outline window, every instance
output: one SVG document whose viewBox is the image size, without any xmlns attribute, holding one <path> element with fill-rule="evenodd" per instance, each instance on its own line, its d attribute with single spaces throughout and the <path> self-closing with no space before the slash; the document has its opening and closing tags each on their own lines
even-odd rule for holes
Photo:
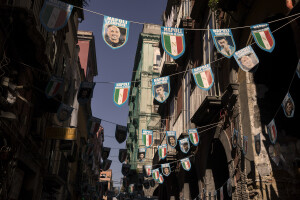
<svg viewBox="0 0 300 200">
<path fill-rule="evenodd" d="M 190 18 L 191 6 L 191 1 L 189 0 L 182 0 L 183 4 L 182 9 L 183 18 L 188 19 Z"/>
</svg>

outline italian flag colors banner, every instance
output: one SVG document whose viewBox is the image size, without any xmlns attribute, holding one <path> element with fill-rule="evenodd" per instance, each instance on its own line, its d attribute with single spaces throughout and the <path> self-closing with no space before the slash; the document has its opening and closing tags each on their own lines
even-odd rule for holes
<svg viewBox="0 0 300 200">
<path fill-rule="evenodd" d="M 168 27 L 161 27 L 161 31 L 162 45 L 166 53 L 172 57 L 174 59 L 176 59 L 183 55 L 183 54 L 185 51 L 185 44 L 184 33 L 184 29 L 180 28 Z"/>
<path fill-rule="evenodd" d="M 260 24 L 251 26 L 251 32 L 254 38 L 256 43 L 261 49 L 266 51 L 268 52 L 272 52 L 275 46 L 275 41 L 271 31 L 269 28 L 269 24 L 265 23 L 264 24 Z"/>
<path fill-rule="evenodd" d="M 189 158 L 184 158 L 186 159 L 182 159 L 181 162 L 183 168 L 187 171 L 189 171 L 191 168 L 191 164 Z"/>
<path fill-rule="evenodd" d="M 154 169 L 156 170 L 152 170 L 152 175 L 153 179 L 158 180 L 160 174 L 159 173 L 159 169 Z"/>
<path fill-rule="evenodd" d="M 114 98 L 113 100 L 116 105 L 120 107 L 121 106 L 127 101 L 131 83 L 130 82 L 126 82 L 124 83 L 115 83 L 114 92 Z"/>
<path fill-rule="evenodd" d="M 190 140 L 193 145 L 196 146 L 197 146 L 199 142 L 199 138 L 198 134 L 197 129 L 189 129 L 188 131 Z"/>
<path fill-rule="evenodd" d="M 45 93 L 47 97 L 47 98 L 51 98 L 55 96 L 59 91 L 61 87 L 62 86 L 64 81 L 63 78 L 58 77 L 54 76 L 53 75 L 47 85 L 45 92 Z"/>
<path fill-rule="evenodd" d="M 163 144 L 165 145 L 158 146 L 159 156 L 162 160 L 163 159 L 166 157 L 167 153 L 167 144 Z"/>
<path fill-rule="evenodd" d="M 151 130 L 146 130 L 142 129 L 142 139 L 143 143 L 147 148 L 151 146 L 153 142 L 153 131 Z"/>
<path fill-rule="evenodd" d="M 196 83 L 199 88 L 205 90 L 209 90 L 212 86 L 214 82 L 214 77 L 211 68 L 210 64 L 208 64 L 203 66 L 202 66 L 192 69 L 193 76 Z"/>
</svg>

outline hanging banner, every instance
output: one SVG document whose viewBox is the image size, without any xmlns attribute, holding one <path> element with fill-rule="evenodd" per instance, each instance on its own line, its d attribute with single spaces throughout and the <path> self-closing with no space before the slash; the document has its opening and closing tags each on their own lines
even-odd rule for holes
<svg viewBox="0 0 300 200">
<path fill-rule="evenodd" d="M 227 181 L 227 192 L 229 197 L 231 197 L 232 193 L 232 185 L 230 177 Z"/>
<path fill-rule="evenodd" d="M 269 153 L 269 154 L 271 158 L 278 167 L 280 160 L 280 158 L 276 150 L 273 145 L 270 145 L 268 149 Z"/>
<path fill-rule="evenodd" d="M 285 97 L 281 105 L 282 105 L 283 110 L 286 117 L 288 118 L 292 118 L 294 116 L 295 106 L 294 102 L 290 94 L 288 93 L 290 92 L 288 92 Z"/>
<path fill-rule="evenodd" d="M 176 59 L 180 57 L 184 54 L 185 50 L 185 44 L 184 33 L 184 29 L 181 28 L 161 27 L 161 36 L 162 44 L 164 51 L 174 59 Z"/>
<path fill-rule="evenodd" d="M 183 168 L 185 169 L 183 170 L 189 171 L 191 168 L 191 163 L 189 159 L 190 158 L 185 158 L 180 160 Z"/>
<path fill-rule="evenodd" d="M 251 29 L 252 36 L 254 37 L 256 43 L 261 49 L 271 53 L 273 50 L 275 46 L 275 41 L 271 31 L 269 28 L 269 24 L 265 23 L 261 24 L 254 25 L 250 27 Z"/>
<path fill-rule="evenodd" d="M 95 85 L 95 83 L 93 82 L 82 82 L 80 85 L 79 91 L 78 94 L 77 99 L 79 103 L 80 104 L 84 104 L 88 102 L 92 97 L 93 96 L 93 92 Z"/>
<path fill-rule="evenodd" d="M 189 139 L 187 138 L 185 138 L 177 141 L 179 141 L 180 148 L 183 153 L 188 153 L 188 152 L 190 148 Z"/>
<path fill-rule="evenodd" d="M 116 105 L 120 107 L 121 106 L 127 101 L 129 94 L 128 96 L 130 89 L 131 83 L 129 82 L 125 82 L 121 83 L 115 83 L 114 88 L 114 96 L 113 101 Z"/>
<path fill-rule="evenodd" d="M 238 130 L 237 130 L 234 128 L 233 134 L 231 140 L 232 138 L 232 147 L 235 148 L 237 147 L 238 135 Z"/>
<path fill-rule="evenodd" d="M 224 200 L 223 187 L 223 185 L 220 189 L 220 200 Z"/>
<path fill-rule="evenodd" d="M 130 23 L 129 21 L 111 17 L 107 16 L 104 16 L 103 28 L 102 33 L 103 38 L 106 44 L 112 48 L 113 49 L 117 49 L 125 45 L 128 39 L 129 31 L 129 27 Z"/>
<path fill-rule="evenodd" d="M 194 129 L 190 129 L 188 130 L 189 138 L 191 142 L 194 146 L 197 146 L 199 142 L 199 136 L 196 128 Z"/>
<path fill-rule="evenodd" d="M 124 176 L 128 176 L 130 172 L 131 165 L 129 164 L 122 164 L 122 166 L 121 171 Z"/>
<path fill-rule="evenodd" d="M 110 152 L 111 148 L 107 147 L 103 147 L 102 150 L 102 159 L 105 160 L 109 157 Z"/>
<path fill-rule="evenodd" d="M 297 65 L 296 72 L 299 79 L 300 77 L 300 58 Z"/>
<path fill-rule="evenodd" d="M 160 159 L 164 159 L 167 155 L 167 144 L 162 145 L 158 146 L 158 150 L 159 156 Z"/>
<path fill-rule="evenodd" d="M 134 191 L 134 184 L 130 184 L 128 188 L 128 191 L 131 195 Z"/>
<path fill-rule="evenodd" d="M 73 108 L 67 105 L 62 103 L 58 109 L 57 114 L 56 112 L 56 116 L 58 120 L 58 121 L 62 122 L 68 120 L 71 116 L 73 109 Z"/>
<path fill-rule="evenodd" d="M 270 140 L 272 144 L 275 144 L 277 139 L 277 131 L 274 119 L 272 119 L 270 123 L 267 125 L 267 129 L 269 137 Z"/>
<path fill-rule="evenodd" d="M 147 177 L 151 176 L 152 166 L 153 165 L 144 165 L 144 168 L 145 174 Z"/>
<path fill-rule="evenodd" d="M 159 184 L 163 184 L 164 180 L 163 176 L 160 174 L 159 173 L 159 177 L 157 181 Z"/>
<path fill-rule="evenodd" d="M 152 176 L 154 180 L 158 180 L 160 173 L 159 174 L 159 169 L 156 169 L 152 170 Z"/>
<path fill-rule="evenodd" d="M 248 46 L 234 53 L 234 57 L 237 63 L 242 70 L 248 72 L 252 70 L 259 62 L 259 60 L 251 46 Z"/>
<path fill-rule="evenodd" d="M 44 28 L 49 32 L 51 32 L 59 30 L 64 27 L 67 23 L 72 11 L 73 7 L 74 6 L 57 0 L 45 0 L 42 8 L 40 12 L 40 21 Z"/>
<path fill-rule="evenodd" d="M 248 136 L 243 136 L 243 154 L 246 155 L 247 154 L 248 146 Z"/>
<path fill-rule="evenodd" d="M 112 162 L 112 160 L 107 159 L 103 161 L 103 165 L 102 169 L 103 171 L 107 171 L 110 167 Z"/>
<path fill-rule="evenodd" d="M 166 131 L 166 137 L 168 144 L 171 148 L 175 148 L 177 144 L 177 140 L 176 131 Z"/>
<path fill-rule="evenodd" d="M 138 155 L 138 159 L 141 163 L 145 158 L 146 154 L 146 148 L 139 148 Z"/>
<path fill-rule="evenodd" d="M 87 126 L 88 132 L 91 135 L 95 135 L 98 131 L 100 127 L 101 121 L 101 119 L 91 116 L 90 116 L 88 120 Z"/>
<path fill-rule="evenodd" d="M 170 80 L 169 76 L 165 76 L 167 77 L 163 77 L 152 79 L 152 89 L 154 98 L 159 102 L 162 103 L 169 97 L 170 91 Z"/>
<path fill-rule="evenodd" d="M 171 172 L 170 165 L 171 164 L 167 163 L 165 164 L 161 164 L 161 168 L 163 175 L 168 176 L 169 176 Z"/>
<path fill-rule="evenodd" d="M 122 163 L 126 160 L 127 154 L 127 149 L 119 149 L 119 156 L 118 157 L 120 162 Z"/>
<path fill-rule="evenodd" d="M 150 182 L 147 180 L 145 180 L 143 184 L 143 185 L 145 189 L 149 189 L 150 187 Z"/>
<path fill-rule="evenodd" d="M 260 133 L 258 133 L 258 134 L 254 136 L 255 141 L 254 139 L 255 143 L 255 148 L 257 155 L 259 155 L 261 150 L 261 146 Z"/>
<path fill-rule="evenodd" d="M 125 126 L 120 125 L 116 125 L 115 137 L 118 142 L 118 143 L 122 143 L 126 140 L 127 134 L 127 127 Z"/>
<path fill-rule="evenodd" d="M 56 76 L 52 76 L 50 80 L 47 85 L 46 90 L 45 88 L 45 93 L 47 97 L 47 98 L 51 98 L 56 96 L 59 91 L 62 87 L 62 86 L 64 83 L 64 79 Z"/>
<path fill-rule="evenodd" d="M 152 130 L 148 130 L 142 129 L 142 140 L 144 145 L 148 148 L 152 146 L 153 142 L 153 132 Z"/>
<path fill-rule="evenodd" d="M 192 69 L 193 76 L 197 86 L 201 89 L 205 90 L 209 90 L 212 86 L 214 82 L 214 78 L 212 70 L 210 64 L 208 64 L 195 68 Z"/>
<path fill-rule="evenodd" d="M 231 58 L 234 53 L 236 49 L 235 41 L 234 41 L 231 29 L 210 29 L 213 39 L 215 46 L 220 53 L 224 56 L 228 58 Z"/>
</svg>

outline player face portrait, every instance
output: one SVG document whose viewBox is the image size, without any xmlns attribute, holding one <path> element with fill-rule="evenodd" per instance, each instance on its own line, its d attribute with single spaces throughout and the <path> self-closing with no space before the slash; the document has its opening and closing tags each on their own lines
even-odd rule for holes
<svg viewBox="0 0 300 200">
<path fill-rule="evenodd" d="M 162 85 L 161 85 L 157 87 L 156 88 L 155 90 L 158 97 L 163 97 L 164 95 L 164 89 Z"/>
<path fill-rule="evenodd" d="M 164 167 L 166 168 L 163 168 L 164 174 L 168 175 L 170 172 L 168 167 Z"/>
<path fill-rule="evenodd" d="M 176 145 L 176 141 L 174 137 L 175 136 L 169 136 L 169 143 L 171 146 L 175 146 Z"/>
<path fill-rule="evenodd" d="M 286 102 L 285 107 L 285 111 L 288 116 L 291 116 L 293 111 L 294 107 L 290 99 L 289 98 Z"/>
<path fill-rule="evenodd" d="M 143 160 L 145 156 L 144 153 L 139 153 L 139 159 L 142 160 Z"/>
<path fill-rule="evenodd" d="M 110 41 L 114 43 L 118 43 L 120 38 L 121 32 L 120 34 L 120 29 L 116 26 L 109 26 L 107 29 L 107 35 Z"/>
<path fill-rule="evenodd" d="M 240 60 L 241 64 L 247 68 L 250 69 L 254 67 L 253 61 L 252 60 L 249 56 L 245 55 L 246 56 L 242 56 Z"/>
<path fill-rule="evenodd" d="M 229 44 L 228 46 L 228 41 L 224 38 L 222 38 L 218 40 L 218 44 L 219 44 L 221 48 L 228 48 Z"/>
</svg>

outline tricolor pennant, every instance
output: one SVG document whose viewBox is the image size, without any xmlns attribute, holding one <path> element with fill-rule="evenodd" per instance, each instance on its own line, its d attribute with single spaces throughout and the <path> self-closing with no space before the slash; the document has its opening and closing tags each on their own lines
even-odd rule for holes
<svg viewBox="0 0 300 200">
<path fill-rule="evenodd" d="M 162 145 L 158 146 L 158 151 L 160 159 L 164 159 L 167 155 L 167 144 Z"/>
<path fill-rule="evenodd" d="M 185 169 L 183 170 L 189 171 L 191 168 L 191 163 L 189 159 L 190 158 L 185 158 L 180 160 L 183 168 Z"/>
<path fill-rule="evenodd" d="M 64 82 L 64 79 L 56 76 L 52 76 L 50 80 L 47 85 L 46 90 L 45 88 L 45 93 L 47 97 L 47 98 L 51 98 L 57 95 L 57 94 L 62 86 Z"/>
<path fill-rule="evenodd" d="M 152 146 L 153 142 L 153 132 L 152 130 L 148 130 L 142 129 L 142 140 L 144 145 L 148 148 Z"/>
<path fill-rule="evenodd" d="M 188 130 L 189 138 L 191 142 L 194 146 L 197 146 L 199 142 L 199 136 L 196 128 L 194 129 L 190 129 Z"/>
<path fill-rule="evenodd" d="M 164 180 L 163 176 L 160 174 L 159 173 L 159 177 L 157 181 L 159 184 L 163 184 Z"/>
<path fill-rule="evenodd" d="M 214 82 L 214 79 L 213 72 L 212 72 L 210 64 L 208 64 L 192 69 L 193 76 L 196 83 L 199 88 L 205 90 L 209 90 L 212 86 Z"/>
<path fill-rule="evenodd" d="M 88 120 L 87 129 L 88 129 L 88 133 L 91 135 L 93 135 L 97 133 L 100 127 L 101 121 L 101 119 L 91 116 L 90 116 Z"/>
<path fill-rule="evenodd" d="M 266 51 L 268 52 L 272 52 L 275 46 L 275 41 L 271 31 L 270 32 L 269 24 L 265 23 L 261 24 L 259 24 L 251 26 L 251 32 L 254 38 L 256 43 L 261 49 Z"/>
<path fill-rule="evenodd" d="M 128 96 L 130 89 L 130 87 L 131 83 L 129 82 L 125 82 L 123 83 L 115 83 L 114 90 L 114 98 L 113 100 L 116 105 L 120 107 L 121 106 L 127 101 L 129 94 Z"/>
<path fill-rule="evenodd" d="M 152 176 L 154 180 L 158 180 L 160 173 L 159 174 L 159 169 L 156 169 L 152 170 Z"/>
<path fill-rule="evenodd" d="M 270 123 L 267 125 L 267 129 L 269 137 L 270 140 L 272 144 L 275 144 L 277 139 L 277 131 L 274 119 L 272 119 Z"/>
<path fill-rule="evenodd" d="M 183 54 L 185 51 L 185 44 L 184 33 L 184 29 L 180 28 L 166 27 L 161 27 L 161 36 L 162 44 L 163 48 L 167 54 L 171 56 L 174 59 L 176 59 L 183 55 Z"/>
<path fill-rule="evenodd" d="M 144 165 L 144 168 L 145 174 L 147 177 L 151 176 L 152 166 L 153 165 Z"/>
</svg>

